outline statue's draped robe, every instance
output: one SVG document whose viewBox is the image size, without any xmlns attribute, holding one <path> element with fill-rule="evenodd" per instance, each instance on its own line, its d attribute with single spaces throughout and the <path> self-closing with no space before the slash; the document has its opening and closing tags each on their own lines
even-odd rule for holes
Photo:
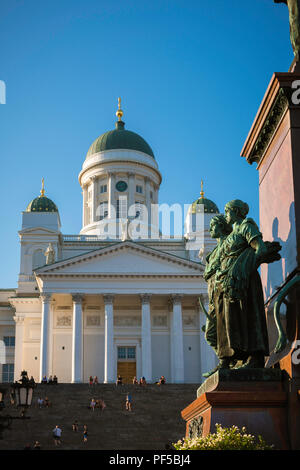
<svg viewBox="0 0 300 470">
<path fill-rule="evenodd" d="M 205 332 L 205 338 L 208 344 L 216 351 L 217 349 L 217 341 L 216 318 L 215 301 L 214 297 L 215 291 L 215 275 L 220 263 L 220 248 L 222 241 L 206 256 L 206 265 L 204 273 L 204 278 L 208 285 L 208 292 L 209 306 L 208 311 L 209 317 L 206 321 Z"/>
<path fill-rule="evenodd" d="M 263 353 L 265 355 L 269 354 L 268 338 L 261 281 L 257 270 L 255 250 L 250 246 L 251 241 L 262 236 L 255 222 L 247 217 L 237 228 L 235 228 L 222 244 L 221 253 L 221 263 L 220 268 L 216 274 L 216 287 L 215 300 L 217 327 L 217 339 L 218 349 L 217 353 L 220 358 L 229 357 L 243 358 L 243 354 Z"/>
</svg>

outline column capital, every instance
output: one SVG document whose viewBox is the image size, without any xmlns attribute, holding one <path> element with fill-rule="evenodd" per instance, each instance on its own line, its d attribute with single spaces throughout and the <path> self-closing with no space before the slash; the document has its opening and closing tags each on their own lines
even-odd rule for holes
<svg viewBox="0 0 300 470">
<path fill-rule="evenodd" d="M 41 293 L 40 295 L 40 299 L 41 299 L 43 303 L 50 302 L 51 300 L 52 293 Z"/>
<path fill-rule="evenodd" d="M 140 297 L 142 304 L 146 304 L 150 303 L 150 301 L 152 294 L 144 293 L 139 295 L 141 296 Z"/>
<path fill-rule="evenodd" d="M 82 303 L 82 302 L 84 298 L 84 294 L 82 293 L 73 293 L 75 294 L 70 294 L 72 295 L 72 299 L 73 303 Z"/>
<path fill-rule="evenodd" d="M 130 178 L 135 177 L 135 173 L 131 172 L 128 172 L 127 174 L 129 179 Z"/>
<path fill-rule="evenodd" d="M 181 304 L 183 296 L 183 294 L 172 294 L 171 296 L 171 300 L 174 306 L 175 305 Z"/>
<path fill-rule="evenodd" d="M 13 319 L 14 320 L 16 324 L 23 324 L 25 319 L 25 317 L 23 316 L 14 316 Z"/>
<path fill-rule="evenodd" d="M 112 304 L 113 304 L 114 299 L 114 295 L 112 294 L 104 294 L 103 297 L 105 305 Z"/>
</svg>

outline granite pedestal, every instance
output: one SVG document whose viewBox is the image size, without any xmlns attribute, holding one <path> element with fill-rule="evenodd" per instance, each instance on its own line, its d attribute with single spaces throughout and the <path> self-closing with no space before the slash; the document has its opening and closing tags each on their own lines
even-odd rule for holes
<svg viewBox="0 0 300 470">
<path fill-rule="evenodd" d="M 287 409 L 288 395 L 284 388 L 284 373 L 279 369 L 257 369 L 231 370 L 219 370 L 207 379 L 199 388 L 197 392 L 197 399 L 184 409 L 181 414 L 186 423 L 186 438 L 200 436 L 204 437 L 216 430 L 216 424 L 220 424 L 224 427 L 235 425 L 242 429 L 244 425 L 249 433 L 262 436 L 268 444 L 273 444 L 276 449 L 285 450 L 290 448 L 287 419 Z"/>
</svg>

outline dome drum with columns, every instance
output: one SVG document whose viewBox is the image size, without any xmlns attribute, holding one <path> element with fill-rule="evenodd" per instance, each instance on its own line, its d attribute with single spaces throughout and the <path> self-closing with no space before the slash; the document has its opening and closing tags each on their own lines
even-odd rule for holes
<svg viewBox="0 0 300 470">
<path fill-rule="evenodd" d="M 192 204 L 187 216 L 185 233 L 182 238 L 168 238 L 159 232 L 158 213 L 153 213 L 152 204 L 157 204 L 159 190 L 162 179 L 151 147 L 141 136 L 125 129 L 121 104 L 119 99 L 116 129 L 102 134 L 90 147 L 79 175 L 79 181 L 83 195 L 83 220 L 80 234 L 62 234 L 58 206 L 46 195 L 43 180 L 41 194 L 30 203 L 22 214 L 22 226 L 20 232 L 20 269 L 17 288 L 0 291 L 0 300 L 4 306 L 0 312 L 0 339 L 10 346 L 5 364 L 0 365 L 0 381 L 17 381 L 23 368 L 38 381 L 44 376 L 57 375 L 59 382 L 87 382 L 90 375 L 97 376 L 100 382 L 111 383 L 121 374 L 125 383 L 131 383 L 133 376 L 145 377 L 148 382 L 156 381 L 163 374 L 169 383 L 202 383 L 202 373 L 216 366 L 216 355 L 206 343 L 202 329 L 206 319 L 198 304 L 199 293 L 207 300 L 207 286 L 203 278 L 204 267 L 199 258 L 199 249 L 213 248 L 214 244 L 209 235 L 208 226 L 211 218 L 218 210 L 215 204 L 205 198 L 202 186 L 199 204 Z M 201 205 L 200 217 L 193 219 Z M 195 233 L 201 237 L 194 245 Z M 140 212 L 147 208 L 147 218 Z M 150 238 L 149 231 L 157 235 Z M 131 232 L 136 228 L 135 237 Z"/>
<path fill-rule="evenodd" d="M 158 233 L 158 221 L 151 212 L 151 205 L 158 203 L 158 193 L 162 178 L 160 173 L 151 148 L 143 138 L 134 132 L 125 129 L 125 123 L 121 120 L 123 113 L 120 107 L 120 99 L 117 114 L 118 120 L 116 124 L 116 129 L 105 133 L 96 139 L 90 147 L 79 176 L 79 182 L 82 188 L 83 196 L 83 226 L 80 233 L 88 235 L 99 235 L 106 239 L 109 233 L 110 238 L 119 237 L 122 232 L 122 223 L 121 219 L 134 218 L 138 215 L 146 229 L 140 231 L 143 235 L 151 230 Z M 142 205 L 146 214 L 142 213 Z"/>
</svg>

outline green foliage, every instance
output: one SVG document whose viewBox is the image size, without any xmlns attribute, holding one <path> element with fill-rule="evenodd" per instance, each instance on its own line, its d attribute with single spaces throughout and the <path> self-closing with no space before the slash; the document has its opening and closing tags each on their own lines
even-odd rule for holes
<svg viewBox="0 0 300 470">
<path fill-rule="evenodd" d="M 179 440 L 177 443 L 173 444 L 173 447 L 178 450 L 272 450 L 274 447 L 267 444 L 261 436 L 255 436 L 247 433 L 245 426 L 240 430 L 237 426 L 225 427 L 223 428 L 220 424 L 216 424 L 216 432 L 208 434 L 206 437 L 200 437 L 196 438 Z"/>
</svg>

